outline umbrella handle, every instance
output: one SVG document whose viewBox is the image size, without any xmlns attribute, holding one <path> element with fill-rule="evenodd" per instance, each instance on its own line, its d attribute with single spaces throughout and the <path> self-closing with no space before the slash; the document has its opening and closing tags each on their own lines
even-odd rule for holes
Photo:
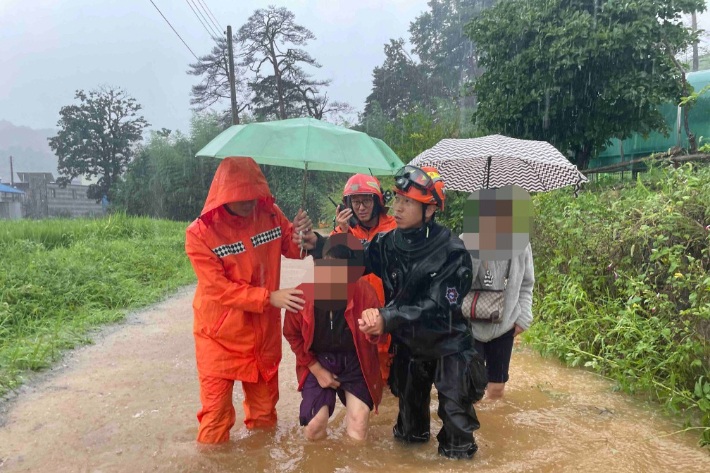
<svg viewBox="0 0 710 473">
<path fill-rule="evenodd" d="M 307 184 L 308 164 L 307 160 L 305 163 L 303 179 L 302 188 L 302 204 L 301 208 L 305 211 L 306 201 L 306 188 Z M 299 244 L 300 248 L 299 256 L 302 260 L 304 250 L 303 231 L 299 231 L 299 235 L 301 239 Z"/>
<path fill-rule="evenodd" d="M 302 259 L 303 259 L 303 253 L 305 249 L 304 247 L 303 236 L 303 231 L 299 231 L 299 235 L 301 238 L 299 244 L 300 249 L 299 254 L 299 258 Z"/>
<path fill-rule="evenodd" d="M 307 184 L 308 166 L 308 162 L 305 162 L 304 175 L 303 174 L 302 193 L 302 204 L 301 208 L 305 210 L 306 202 L 306 190 Z"/>
</svg>

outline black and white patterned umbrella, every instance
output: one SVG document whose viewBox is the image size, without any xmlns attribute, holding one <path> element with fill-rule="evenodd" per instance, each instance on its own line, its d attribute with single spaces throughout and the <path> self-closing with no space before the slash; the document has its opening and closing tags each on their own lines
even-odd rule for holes
<svg viewBox="0 0 710 473">
<path fill-rule="evenodd" d="M 435 166 L 444 179 L 447 190 L 453 190 L 471 192 L 486 188 L 498 188 L 510 185 L 517 185 L 531 192 L 539 192 L 548 191 L 572 185 L 578 186 L 588 179 L 553 146 L 547 142 L 517 139 L 499 135 L 491 135 L 486 137 L 467 139 L 444 139 L 412 160 L 410 164 L 417 166 Z"/>
</svg>

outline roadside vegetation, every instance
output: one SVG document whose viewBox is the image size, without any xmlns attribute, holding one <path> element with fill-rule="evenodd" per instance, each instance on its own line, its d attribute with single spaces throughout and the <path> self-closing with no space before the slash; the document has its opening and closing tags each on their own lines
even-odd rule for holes
<svg viewBox="0 0 710 473">
<path fill-rule="evenodd" d="M 597 183 L 587 186 L 577 199 L 569 189 L 535 196 L 537 232 L 532 236 L 537 280 L 533 307 L 536 319 L 525 339 L 540 352 L 558 357 L 572 366 L 586 367 L 614 380 L 622 390 L 647 397 L 686 417 L 688 428 L 702 432 L 704 444 L 710 443 L 710 168 L 687 164 L 680 168 L 656 168 L 636 181 L 619 184 Z"/>
<path fill-rule="evenodd" d="M 193 282 L 194 275 L 184 251 L 184 223 L 115 214 L 102 220 L 52 220 L 36 221 L 26 220 L 0 223 L 0 259 L 2 266 L 0 273 L 0 395 L 17 386 L 26 372 L 47 367 L 60 356 L 62 350 L 90 342 L 89 331 L 98 325 L 122 320 L 128 310 L 154 303 L 181 286 Z"/>
</svg>

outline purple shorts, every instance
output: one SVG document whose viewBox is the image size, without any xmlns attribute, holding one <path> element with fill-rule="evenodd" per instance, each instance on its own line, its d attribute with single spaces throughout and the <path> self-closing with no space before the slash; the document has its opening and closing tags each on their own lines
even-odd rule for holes
<svg viewBox="0 0 710 473">
<path fill-rule="evenodd" d="M 339 389 L 327 388 L 322 388 L 313 374 L 309 373 L 303 385 L 299 419 L 301 426 L 306 426 L 320 410 L 324 406 L 328 406 L 329 416 L 333 414 L 336 402 L 336 394 L 344 405 L 346 404 L 345 391 L 350 393 L 362 401 L 372 410 L 374 405 L 370 394 L 356 353 L 352 353 L 322 353 L 317 355 L 318 360 L 323 367 L 335 375 L 340 383 Z"/>
</svg>

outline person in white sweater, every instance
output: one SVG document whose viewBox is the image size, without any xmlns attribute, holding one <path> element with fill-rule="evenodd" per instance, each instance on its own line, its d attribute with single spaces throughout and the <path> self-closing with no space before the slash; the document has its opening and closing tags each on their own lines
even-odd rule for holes
<svg viewBox="0 0 710 473">
<path fill-rule="evenodd" d="M 509 378 L 509 370 L 514 338 L 530 327 L 533 319 L 532 311 L 533 289 L 535 279 L 532 250 L 529 243 L 524 251 L 508 261 L 482 261 L 472 257 L 473 283 L 472 289 L 501 290 L 505 288 L 505 303 L 500 323 L 492 323 L 472 321 L 471 327 L 475 342 L 476 351 L 484 358 L 489 381 L 486 391 L 486 398 L 495 399 L 503 397 L 505 385 Z M 510 261 L 510 268 L 508 284 L 504 283 Z M 488 280 L 489 285 L 483 285 Z"/>
</svg>

